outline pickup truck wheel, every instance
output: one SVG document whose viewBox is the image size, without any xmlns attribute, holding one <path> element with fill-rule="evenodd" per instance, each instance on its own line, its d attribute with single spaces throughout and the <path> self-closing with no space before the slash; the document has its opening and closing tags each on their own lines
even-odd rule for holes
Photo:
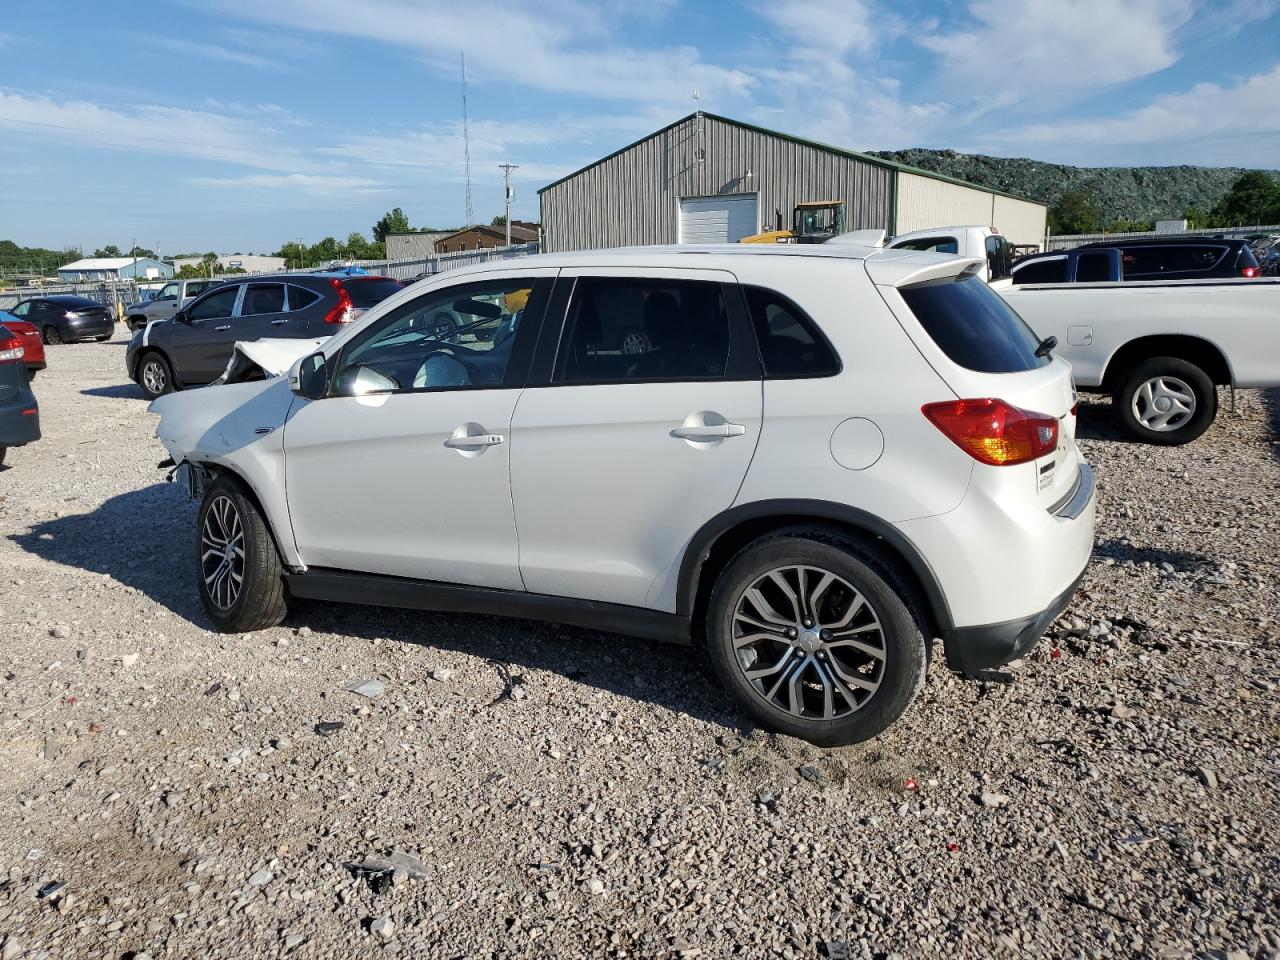
<svg viewBox="0 0 1280 960">
<path fill-rule="evenodd" d="M 218 630 L 225 632 L 250 632 L 278 625 L 287 613 L 282 566 L 267 524 L 255 502 L 232 480 L 220 478 L 209 487 L 202 501 L 197 520 L 196 553 L 201 599 L 207 614 Z"/>
<path fill-rule="evenodd" d="M 1212 380 L 1199 366 L 1180 358 L 1162 357 L 1146 360 L 1134 367 L 1120 382 L 1113 397 L 1113 402 L 1122 425 L 1128 434 L 1142 442 L 1159 445 L 1181 445 L 1195 440 L 1205 432 L 1215 419 L 1217 406 L 1217 392 Z"/>
<path fill-rule="evenodd" d="M 819 532 L 800 532 L 765 536 L 742 550 L 717 578 L 708 607 L 707 635 L 709 656 L 722 683 L 758 721 L 771 728 L 827 748 L 860 742 L 878 735 L 906 710 L 923 683 L 926 666 L 926 641 L 908 607 L 909 592 L 889 565 L 863 546 Z"/>
<path fill-rule="evenodd" d="M 146 399 L 151 400 L 174 390 L 172 371 L 168 362 L 161 354 L 153 351 L 145 354 L 139 363 L 137 374 L 137 380 Z"/>
</svg>

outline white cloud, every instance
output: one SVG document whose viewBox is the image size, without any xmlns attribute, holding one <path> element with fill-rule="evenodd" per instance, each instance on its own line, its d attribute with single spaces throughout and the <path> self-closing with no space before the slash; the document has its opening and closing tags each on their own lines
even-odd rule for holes
<svg viewBox="0 0 1280 960">
<path fill-rule="evenodd" d="M 351 192 L 368 193 L 379 192 L 387 188 L 383 184 L 367 178 L 335 175 L 292 174 L 250 174 L 234 177 L 189 177 L 184 181 L 195 186 L 221 188 L 226 187 L 277 190 L 297 190 L 320 195 Z"/>
<path fill-rule="evenodd" d="M 1280 64 L 1229 86 L 1204 82 L 1182 92 L 1160 96 L 1138 109 L 1112 117 L 1034 124 L 1002 130 L 983 138 L 988 142 L 1043 155 L 1047 150 L 1076 163 L 1152 163 L 1151 156 L 1167 156 L 1175 149 L 1182 162 L 1275 168 L 1280 154 L 1280 128 L 1274 118 L 1276 91 L 1280 89 Z"/>
<path fill-rule="evenodd" d="M 280 70 L 284 68 L 279 60 L 247 51 L 211 43 L 195 41 L 155 34 L 135 34 L 134 38 L 142 43 L 165 50 L 180 57 L 194 57 L 259 69 L 272 70 Z"/>
<path fill-rule="evenodd" d="M 493 86 L 512 84 L 553 93 L 652 103 L 687 103 L 690 92 L 697 87 L 705 95 L 740 95 L 751 87 L 750 77 L 742 70 L 706 63 L 695 47 L 683 45 L 646 49 L 613 40 L 620 27 L 617 2 L 600 6 L 573 0 L 546 0 L 532 8 L 494 0 L 420 2 L 416 0 L 364 0 L 356 17 L 348 0 L 279 0 L 268 5 L 252 0 L 221 0 L 221 7 L 238 17 L 345 37 L 357 37 L 399 47 L 420 56 L 445 78 L 458 77 L 458 53 L 465 49 L 471 82 Z"/>
<path fill-rule="evenodd" d="M 1087 92 L 1129 81 L 1170 67 L 1178 58 L 1174 34 L 1193 16 L 1192 0 L 999 0 L 973 0 L 966 11 L 974 27 L 950 33 L 935 32 L 918 39 L 921 45 L 939 56 L 940 85 L 956 100 L 984 100 L 993 107 L 1024 101 L 1056 106 Z"/>
</svg>

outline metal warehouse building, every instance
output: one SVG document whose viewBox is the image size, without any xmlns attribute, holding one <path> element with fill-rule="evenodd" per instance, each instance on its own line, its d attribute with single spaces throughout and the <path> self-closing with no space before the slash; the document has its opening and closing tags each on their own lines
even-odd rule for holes
<svg viewBox="0 0 1280 960">
<path fill-rule="evenodd" d="M 927 228 L 959 224 L 994 225 L 1015 245 L 1044 243 L 1047 207 L 1003 193 L 882 159 L 772 131 L 699 111 L 539 190 L 546 249 L 554 251 L 675 242 L 733 242 L 775 226 L 778 215 L 786 227 L 798 202 L 835 199 L 844 202 L 846 229 L 884 228 L 890 236 Z"/>
</svg>

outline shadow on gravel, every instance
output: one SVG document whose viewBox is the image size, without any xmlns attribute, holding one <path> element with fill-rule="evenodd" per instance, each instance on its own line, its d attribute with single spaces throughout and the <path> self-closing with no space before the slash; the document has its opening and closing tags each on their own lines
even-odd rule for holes
<svg viewBox="0 0 1280 960">
<path fill-rule="evenodd" d="M 1178 572 L 1189 572 L 1207 565 L 1212 566 L 1218 562 L 1213 558 L 1202 554 L 1185 551 L 1140 547 L 1114 539 L 1097 541 L 1094 548 L 1094 557 L 1139 563 L 1146 562 L 1156 565 L 1167 562 Z"/>
<path fill-rule="evenodd" d="M 580 683 L 696 717 L 746 736 L 751 728 L 719 686 L 704 655 L 689 648 L 591 630 L 493 616 L 434 613 L 311 601 L 295 602 L 286 626 L 368 641 L 377 638 L 425 647 L 429 655 L 430 648 L 464 653 L 487 660 L 494 672 L 495 697 L 473 706 L 483 710 L 536 690 L 536 672 L 553 672 Z M 28 552 L 54 563 L 107 575 L 140 592 L 201 629 L 211 629 L 198 597 L 192 553 L 196 508 L 174 484 L 159 483 L 111 498 L 91 513 L 38 521 L 29 532 L 9 538 Z"/>
<path fill-rule="evenodd" d="M 1119 423 L 1113 412 L 1113 406 L 1109 399 L 1103 397 L 1081 394 L 1078 399 L 1076 435 L 1078 439 L 1124 443 L 1135 443 L 1139 442 L 1122 431 Z"/>
<path fill-rule="evenodd" d="M 81 395 L 99 397 L 136 399 L 141 400 L 145 399 L 139 386 L 133 383 L 128 383 L 80 390 Z"/>
<path fill-rule="evenodd" d="M 1276 459 L 1280 461 L 1280 388 L 1272 388 L 1261 391 L 1261 399 L 1264 406 L 1264 414 L 1269 428 L 1272 454 Z"/>
</svg>

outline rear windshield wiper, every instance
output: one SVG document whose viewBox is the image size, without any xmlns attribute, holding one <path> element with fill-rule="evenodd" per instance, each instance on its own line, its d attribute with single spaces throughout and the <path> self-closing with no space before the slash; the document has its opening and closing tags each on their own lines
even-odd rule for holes
<svg viewBox="0 0 1280 960">
<path fill-rule="evenodd" d="M 1035 356 L 1040 358 L 1049 356 L 1051 352 L 1055 349 L 1058 343 L 1056 336 L 1051 335 L 1040 341 L 1035 351 Z"/>
</svg>

